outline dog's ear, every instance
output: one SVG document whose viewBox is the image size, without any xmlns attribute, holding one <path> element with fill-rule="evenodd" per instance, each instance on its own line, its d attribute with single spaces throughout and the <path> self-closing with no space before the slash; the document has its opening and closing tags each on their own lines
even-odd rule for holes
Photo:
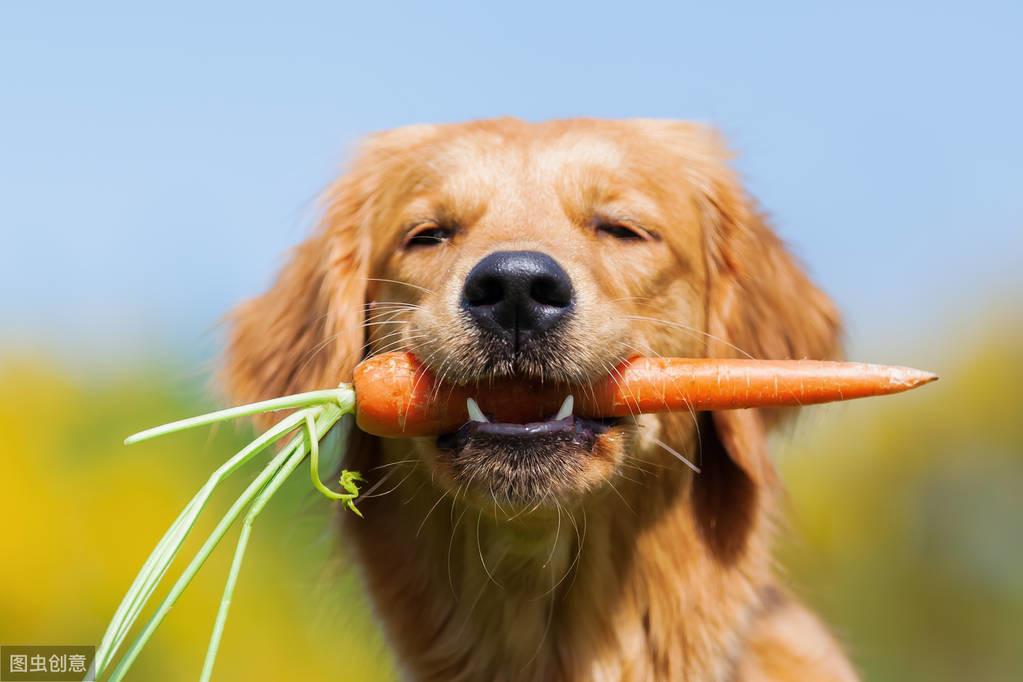
<svg viewBox="0 0 1023 682">
<path fill-rule="evenodd" d="M 229 317 L 230 330 L 222 376 L 223 387 L 234 402 L 250 402 L 301 391 L 331 387 L 349 379 L 363 352 L 366 291 L 371 268 L 371 215 L 383 199 L 387 176 L 401 161 L 404 151 L 412 148 L 428 134 L 429 126 L 413 126 L 371 136 L 365 143 L 348 173 L 338 180 L 325 194 L 322 220 L 313 235 L 296 248 L 268 291 L 240 305 Z"/>
<path fill-rule="evenodd" d="M 717 162 L 704 165 L 699 204 L 705 231 L 708 276 L 707 319 L 709 357 L 751 357 L 761 359 L 834 359 L 841 355 L 839 314 L 830 299 L 816 287 L 770 227 L 727 164 L 717 137 L 707 133 L 713 152 L 704 155 L 704 160 L 716 158 Z M 767 454 L 766 432 L 784 415 L 782 411 L 742 410 L 715 412 L 712 417 L 717 435 L 728 454 L 756 484 L 773 479 L 773 468 Z"/>
<path fill-rule="evenodd" d="M 765 359 L 834 358 L 840 355 L 840 321 L 833 303 L 812 282 L 775 235 L 729 165 L 729 155 L 716 133 L 696 124 L 667 121 L 645 121 L 640 124 L 670 153 L 673 170 L 683 173 L 695 215 L 703 230 L 707 286 L 707 355 L 711 357 L 749 357 Z M 703 417 L 701 430 L 702 468 L 694 483 L 693 502 L 701 531 L 715 555 L 723 561 L 732 561 L 745 551 L 751 530 L 757 519 L 764 489 L 771 487 L 777 477 L 768 454 L 767 432 L 785 414 L 778 410 L 725 410 Z"/>
<path fill-rule="evenodd" d="M 348 176 L 331 191 L 322 223 L 311 237 L 294 249 L 271 287 L 264 293 L 239 305 L 230 316 L 231 326 L 223 375 L 224 386 L 233 401 L 250 402 L 306 390 L 332 387 L 349 378 L 361 355 L 363 340 L 363 309 L 368 271 L 369 247 L 362 220 L 359 182 Z"/>
</svg>

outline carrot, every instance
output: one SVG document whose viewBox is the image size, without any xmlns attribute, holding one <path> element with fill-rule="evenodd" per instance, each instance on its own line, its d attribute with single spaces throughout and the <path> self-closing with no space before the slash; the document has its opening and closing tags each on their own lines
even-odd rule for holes
<svg viewBox="0 0 1023 682">
<path fill-rule="evenodd" d="M 382 437 L 410 437 L 431 436 L 454 431 L 468 420 L 467 399 L 472 398 L 493 421 L 523 423 L 550 419 L 569 393 L 574 396 L 574 414 L 592 418 L 623 417 L 635 414 L 806 405 L 896 393 L 936 380 L 935 374 L 910 368 L 869 364 L 822 361 L 662 358 L 634 358 L 621 365 L 613 374 L 584 387 L 505 380 L 469 385 L 439 384 L 411 353 L 387 353 L 367 359 L 356 368 L 354 378 L 357 424 L 361 430 Z"/>
</svg>

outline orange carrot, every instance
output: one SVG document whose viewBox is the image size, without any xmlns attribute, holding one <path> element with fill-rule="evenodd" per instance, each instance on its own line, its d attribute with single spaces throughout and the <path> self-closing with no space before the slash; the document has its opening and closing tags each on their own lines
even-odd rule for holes
<svg viewBox="0 0 1023 682">
<path fill-rule="evenodd" d="M 591 418 L 624 417 L 632 414 L 806 405 L 897 393 L 937 380 L 934 374 L 910 368 L 869 364 L 803 360 L 690 359 L 686 358 L 635 358 L 622 364 L 613 374 L 586 386 L 543 384 L 511 379 L 467 385 L 439 384 L 411 353 L 387 353 L 367 359 L 355 369 L 354 383 L 357 400 L 357 423 L 361 430 L 381 437 L 409 437 L 432 436 L 453 431 L 468 420 L 467 399 L 472 398 L 492 421 L 522 423 L 547 420 L 556 412 L 568 394 L 574 395 L 574 414 Z"/>
</svg>

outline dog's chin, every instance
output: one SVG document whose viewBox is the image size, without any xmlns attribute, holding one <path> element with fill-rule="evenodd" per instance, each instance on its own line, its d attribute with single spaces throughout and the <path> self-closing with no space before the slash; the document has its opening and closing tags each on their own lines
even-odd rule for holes
<svg viewBox="0 0 1023 682">
<path fill-rule="evenodd" d="M 620 420 L 593 420 L 569 415 L 563 419 L 524 424 L 468 422 L 455 432 L 441 435 L 436 441 L 438 462 L 455 488 L 461 491 L 467 501 L 508 510 L 551 508 L 570 503 L 609 477 L 622 453 L 628 429 Z"/>
</svg>

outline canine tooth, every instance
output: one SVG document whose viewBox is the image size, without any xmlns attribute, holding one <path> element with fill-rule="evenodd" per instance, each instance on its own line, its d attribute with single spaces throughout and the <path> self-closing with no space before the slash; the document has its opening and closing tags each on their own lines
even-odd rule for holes
<svg viewBox="0 0 1023 682">
<path fill-rule="evenodd" d="M 489 421 L 483 413 L 475 400 L 471 398 L 467 398 L 466 405 L 470 420 L 475 422 L 488 423 Z"/>
<path fill-rule="evenodd" d="M 570 393 L 565 399 L 556 415 L 554 416 L 553 420 L 558 421 L 566 418 L 572 415 L 574 404 L 574 397 Z"/>
</svg>

